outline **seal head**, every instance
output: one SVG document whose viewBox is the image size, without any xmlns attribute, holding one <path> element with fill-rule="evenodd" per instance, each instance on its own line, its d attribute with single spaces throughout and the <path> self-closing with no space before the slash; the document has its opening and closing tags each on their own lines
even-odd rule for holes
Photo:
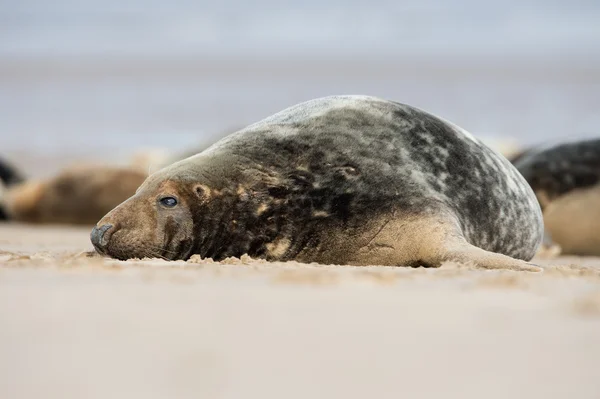
<svg viewBox="0 0 600 399">
<path fill-rule="evenodd" d="M 138 189 L 135 195 L 107 214 L 97 226 L 92 230 L 91 241 L 98 252 L 111 255 L 120 259 L 154 257 L 170 259 L 184 259 L 189 257 L 193 241 L 193 220 L 192 213 L 201 202 L 202 188 L 198 185 L 185 183 L 181 181 L 167 179 L 162 181 L 156 178 L 148 180 Z"/>
</svg>

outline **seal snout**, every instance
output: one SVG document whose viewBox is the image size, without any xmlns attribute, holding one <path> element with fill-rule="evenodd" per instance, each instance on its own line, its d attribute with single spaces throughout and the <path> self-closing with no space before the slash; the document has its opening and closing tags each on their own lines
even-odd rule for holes
<svg viewBox="0 0 600 399">
<path fill-rule="evenodd" d="M 100 226 L 95 226 L 92 230 L 90 237 L 92 243 L 98 252 L 102 253 L 106 253 L 106 248 L 108 244 L 110 237 L 115 230 L 113 224 L 104 224 Z"/>
</svg>

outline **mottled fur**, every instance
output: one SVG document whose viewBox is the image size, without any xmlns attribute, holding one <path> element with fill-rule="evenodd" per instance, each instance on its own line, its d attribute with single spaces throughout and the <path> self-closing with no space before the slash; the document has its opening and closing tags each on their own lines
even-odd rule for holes
<svg viewBox="0 0 600 399">
<path fill-rule="evenodd" d="M 534 148 L 517 155 L 511 161 L 528 182 L 536 194 L 543 209 L 551 201 L 575 189 L 593 186 L 600 182 L 600 139 L 593 139 L 559 144 L 546 147 Z"/>
<path fill-rule="evenodd" d="M 139 257 L 147 253 L 123 242 L 126 237 L 136 236 L 138 241 L 161 249 L 156 253 L 167 258 L 185 258 L 195 254 L 216 259 L 247 254 L 272 260 L 296 260 L 343 264 L 439 265 L 444 260 L 470 260 L 487 267 L 527 268 L 524 263 L 511 258 L 529 260 L 534 255 L 542 236 L 541 212 L 531 189 L 507 160 L 455 125 L 412 107 L 367 96 L 338 96 L 318 99 L 297 105 L 231 135 L 197 155 L 174 164 L 150 176 L 135 196 L 97 223 L 114 225 L 109 242 L 101 251 L 117 258 Z M 164 216 L 177 211 L 162 208 L 157 202 L 164 195 L 180 198 L 180 205 L 190 210 L 193 220 L 193 233 L 185 243 L 175 244 L 158 218 L 184 223 L 180 216 Z M 135 209 L 151 209 L 138 219 Z"/>
</svg>

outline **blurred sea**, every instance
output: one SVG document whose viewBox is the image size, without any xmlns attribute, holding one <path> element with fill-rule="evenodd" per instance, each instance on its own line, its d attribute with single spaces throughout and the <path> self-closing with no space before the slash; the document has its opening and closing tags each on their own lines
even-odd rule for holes
<svg viewBox="0 0 600 399">
<path fill-rule="evenodd" d="M 461 126 L 480 137 L 518 141 L 522 145 L 600 135 L 600 4 L 594 1 L 544 2 L 510 0 L 506 2 L 381 1 L 377 2 L 303 0 L 300 4 L 270 1 L 181 2 L 173 3 L 155 0 L 115 1 L 24 0 L 0 3 L 0 155 L 9 157 L 33 174 L 43 174 L 76 158 L 122 161 L 135 149 L 157 147 L 180 151 L 208 143 L 224 131 L 249 124 L 300 101 L 333 94 L 366 94 L 392 99 L 425 109 Z"/>
</svg>

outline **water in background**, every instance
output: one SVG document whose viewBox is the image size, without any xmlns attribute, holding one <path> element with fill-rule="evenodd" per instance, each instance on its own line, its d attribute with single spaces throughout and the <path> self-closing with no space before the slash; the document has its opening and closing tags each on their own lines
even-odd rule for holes
<svg viewBox="0 0 600 399">
<path fill-rule="evenodd" d="M 80 158 L 114 161 L 126 159 L 135 148 L 164 147 L 178 152 L 202 146 L 218 137 L 224 131 L 249 124 L 300 101 L 333 94 L 369 94 L 411 104 L 455 122 L 478 136 L 517 140 L 521 145 L 600 135 L 600 5 L 594 1 L 508 1 L 486 4 L 472 0 L 457 2 L 433 1 L 326 2 L 314 0 L 289 5 L 273 1 L 184 2 L 172 3 L 156 0 L 116 1 L 24 0 L 0 3 L 0 151 L 34 174 L 50 173 L 59 166 Z"/>
</svg>

